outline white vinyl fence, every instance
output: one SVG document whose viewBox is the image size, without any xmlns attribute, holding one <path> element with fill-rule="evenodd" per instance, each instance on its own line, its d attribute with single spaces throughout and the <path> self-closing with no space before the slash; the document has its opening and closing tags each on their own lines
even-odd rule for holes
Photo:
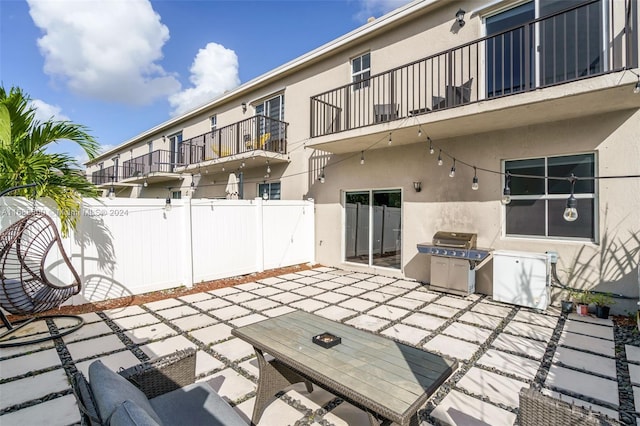
<svg viewBox="0 0 640 426">
<path fill-rule="evenodd" d="M 197 283 L 314 261 L 314 206 L 312 201 L 248 200 L 224 200 L 192 199 L 172 200 L 171 210 L 165 210 L 165 199 L 116 199 L 84 200 L 77 227 L 64 242 L 64 246 L 83 282 L 82 294 L 73 300 L 74 304 L 110 299 Z M 35 207 L 33 203 L 20 198 L 2 197 L 0 201 L 0 228 L 4 228 Z M 52 252 L 46 264 L 47 273 L 65 283 L 71 278 L 59 263 L 59 254 Z M 59 226 L 57 211 L 51 205 L 37 202 L 35 208 L 52 216 Z"/>
</svg>

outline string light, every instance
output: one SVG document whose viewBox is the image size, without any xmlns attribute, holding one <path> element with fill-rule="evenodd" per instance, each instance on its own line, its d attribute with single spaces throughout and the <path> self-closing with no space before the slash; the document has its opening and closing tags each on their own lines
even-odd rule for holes
<svg viewBox="0 0 640 426">
<path fill-rule="evenodd" d="M 363 165 L 365 164 L 364 151 L 361 151 L 361 155 L 360 164 Z"/>
<path fill-rule="evenodd" d="M 422 131 L 421 126 L 419 126 L 418 133 L 418 137 L 421 137 L 422 135 Z"/>
<path fill-rule="evenodd" d="M 564 221 L 572 222 L 578 219 L 577 204 L 577 200 L 574 195 L 574 189 L 577 178 L 572 174 L 569 179 L 571 186 L 571 192 L 569 197 L 567 200 L 566 207 L 563 214 Z"/>
<path fill-rule="evenodd" d="M 428 137 L 429 142 L 430 146 L 429 148 L 429 152 L 432 156 L 435 153 L 435 149 L 433 147 L 433 143 L 430 137 Z"/>
<path fill-rule="evenodd" d="M 388 141 L 388 145 L 391 145 L 392 143 L 392 134 L 390 131 Z"/>
<path fill-rule="evenodd" d="M 144 187 L 148 187 L 148 184 L 147 179 L 145 179 L 143 185 Z"/>
<path fill-rule="evenodd" d="M 325 177 L 324 166 L 322 169 L 322 172 L 319 178 L 320 183 L 323 184 L 325 183 Z"/>
<path fill-rule="evenodd" d="M 509 187 L 511 177 L 510 172 L 507 171 L 505 175 L 505 186 L 503 190 L 503 195 L 501 201 L 503 205 L 508 205 L 511 201 L 511 192 L 510 185 Z"/>
<path fill-rule="evenodd" d="M 270 174 L 271 172 L 271 170 L 268 159 L 267 162 L 267 171 L 266 169 L 267 174 Z"/>
<path fill-rule="evenodd" d="M 165 201 L 165 205 L 164 210 L 168 212 L 169 211 L 172 209 L 171 203 L 171 199 L 169 195 L 168 195 Z"/>
<path fill-rule="evenodd" d="M 477 172 L 476 166 L 474 166 L 474 176 L 472 182 L 472 187 L 471 185 L 472 190 L 476 191 L 479 189 L 479 185 L 478 181 Z"/>
<path fill-rule="evenodd" d="M 454 178 L 455 176 L 455 170 L 456 172 L 455 163 L 456 161 L 454 157 L 453 162 L 453 164 L 450 171 L 449 176 L 450 178 Z"/>
<path fill-rule="evenodd" d="M 441 155 L 442 150 L 440 148 L 439 154 L 437 160 L 437 162 L 438 166 L 442 166 L 443 165 L 443 161 Z"/>
</svg>

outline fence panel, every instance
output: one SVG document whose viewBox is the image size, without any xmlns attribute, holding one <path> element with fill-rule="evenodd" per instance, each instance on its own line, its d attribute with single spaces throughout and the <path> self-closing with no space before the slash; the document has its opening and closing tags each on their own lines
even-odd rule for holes
<svg viewBox="0 0 640 426">
<path fill-rule="evenodd" d="M 77 229 L 64 239 L 64 247 L 83 281 L 83 293 L 72 300 L 74 304 L 124 297 L 211 280 L 261 271 L 265 268 L 275 268 L 314 261 L 314 208 L 312 202 L 302 201 L 220 200 L 172 200 L 172 209 L 166 212 L 164 199 L 104 199 L 84 200 L 79 216 Z M 5 228 L 31 210 L 34 204 L 24 199 L 4 196 L 0 201 L 0 228 Z M 70 277 L 59 266 L 59 254 L 53 253 L 47 264 L 47 272 L 64 282 Z M 58 212 L 47 203 L 37 202 L 35 208 L 52 216 L 59 227 Z"/>
</svg>

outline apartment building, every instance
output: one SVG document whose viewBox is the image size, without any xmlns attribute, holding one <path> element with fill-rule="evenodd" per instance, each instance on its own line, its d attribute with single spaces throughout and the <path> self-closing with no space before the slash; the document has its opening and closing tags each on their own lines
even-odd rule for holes
<svg viewBox="0 0 640 426">
<path fill-rule="evenodd" d="M 427 0 L 410 3 L 235 89 L 199 108 L 148 130 L 87 164 L 92 181 L 121 197 L 225 197 L 230 171 L 239 178 L 240 198 L 289 199 L 314 198 L 316 206 L 316 260 L 322 264 L 430 281 L 436 268 L 451 268 L 437 273 L 455 275 L 456 265 L 436 265 L 417 247 L 442 231 L 471 234 L 482 255 L 501 252 L 556 253 L 558 278 L 570 286 L 637 296 L 640 241 L 640 123 L 639 14 L 637 0 L 597 0 L 465 1 Z M 467 259 L 464 275 L 473 270 L 475 291 L 492 295 L 494 278 L 491 264 Z"/>
</svg>

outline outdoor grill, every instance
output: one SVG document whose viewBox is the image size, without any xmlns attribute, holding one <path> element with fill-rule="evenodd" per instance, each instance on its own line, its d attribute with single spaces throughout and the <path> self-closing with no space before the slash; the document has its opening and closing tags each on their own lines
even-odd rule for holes
<svg viewBox="0 0 640 426">
<path fill-rule="evenodd" d="M 450 232 L 440 231 L 434 234 L 431 244 L 427 243 L 417 244 L 418 252 L 431 255 L 431 276 L 430 285 L 433 289 L 461 295 L 465 295 L 475 292 L 475 270 L 483 266 L 491 256 L 491 250 L 477 248 L 477 234 L 473 233 Z"/>
</svg>

